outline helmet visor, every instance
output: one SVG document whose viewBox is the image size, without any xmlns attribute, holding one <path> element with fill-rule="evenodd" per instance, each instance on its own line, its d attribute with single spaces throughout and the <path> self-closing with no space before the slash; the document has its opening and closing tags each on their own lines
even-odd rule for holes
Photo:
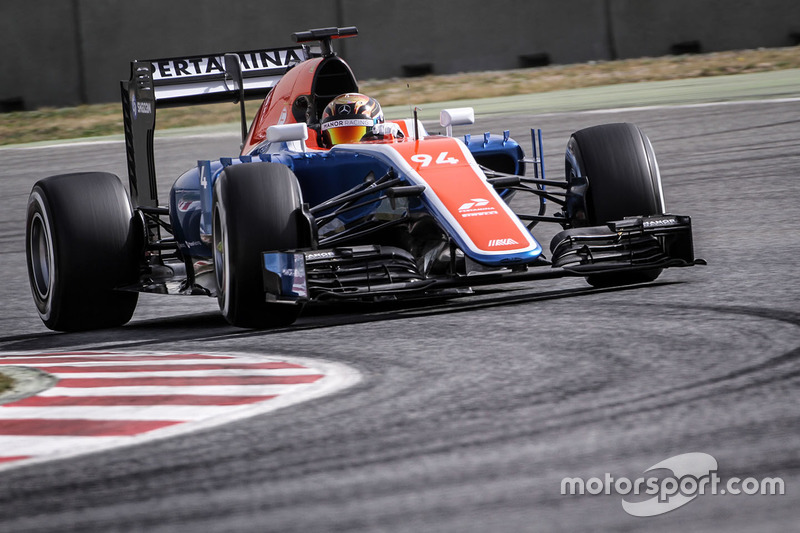
<svg viewBox="0 0 800 533">
<path fill-rule="evenodd" d="M 368 128 L 364 126 L 343 126 L 336 128 L 331 128 L 327 130 L 332 145 L 352 143 L 358 143 L 372 128 Z"/>
<path fill-rule="evenodd" d="M 374 121 L 370 119 L 345 119 L 337 120 L 335 119 L 322 125 L 322 131 L 327 134 L 331 145 L 353 143 L 357 143 L 367 134 L 371 132 L 374 125 Z"/>
</svg>

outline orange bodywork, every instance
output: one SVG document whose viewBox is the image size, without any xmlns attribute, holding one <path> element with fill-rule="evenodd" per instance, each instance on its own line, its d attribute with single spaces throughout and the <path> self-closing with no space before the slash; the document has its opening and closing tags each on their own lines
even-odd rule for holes
<svg viewBox="0 0 800 533">
<path fill-rule="evenodd" d="M 424 142 L 407 141 L 391 144 L 392 149 L 402 156 L 414 172 L 423 178 L 428 189 L 438 197 L 444 207 L 473 243 L 476 251 L 492 253 L 517 250 L 534 245 L 530 235 L 511 213 L 504 201 L 487 186 L 485 176 L 468 156 L 469 152 L 461 141 L 446 137 L 427 137 Z"/>
<path fill-rule="evenodd" d="M 324 58 L 313 58 L 299 64 L 287 72 L 276 84 L 262 104 L 252 123 L 241 154 L 247 154 L 257 145 L 266 139 L 267 128 L 272 125 L 297 123 L 292 110 L 293 104 L 298 97 L 311 95 L 315 74 L 317 69 Z M 309 138 L 306 143 L 310 148 L 319 148 L 314 132 L 310 132 Z"/>
</svg>

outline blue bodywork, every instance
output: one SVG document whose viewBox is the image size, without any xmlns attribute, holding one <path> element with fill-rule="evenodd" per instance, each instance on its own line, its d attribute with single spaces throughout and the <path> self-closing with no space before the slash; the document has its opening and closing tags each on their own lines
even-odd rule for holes
<svg viewBox="0 0 800 533">
<path fill-rule="evenodd" d="M 284 164 L 290 168 L 298 179 L 305 203 L 313 207 L 364 182 L 364 178 L 371 173 L 380 177 L 390 170 L 391 166 L 370 154 L 335 150 L 325 151 L 292 152 L 287 149 L 271 153 L 259 153 L 257 148 L 251 155 L 215 160 L 201 160 L 196 167 L 189 170 L 177 179 L 170 191 L 169 206 L 170 218 L 175 238 L 183 255 L 195 258 L 211 258 L 212 253 L 208 238 L 211 232 L 214 184 L 226 166 L 260 161 Z M 478 163 L 509 174 L 523 175 L 525 171 L 522 147 L 506 133 L 502 135 L 485 134 L 478 136 L 464 136 L 463 141 Z M 360 209 L 341 214 L 338 218 L 345 224 L 368 215 L 375 210 L 377 204 L 369 204 Z M 423 211 L 427 209 L 421 201 L 412 201 L 409 206 L 410 211 Z M 521 260 L 510 256 L 493 258 L 492 262 L 497 263 Z M 524 257 L 526 262 L 539 256 L 541 249 Z M 510 191 L 501 191 L 501 197 L 510 197 Z"/>
</svg>

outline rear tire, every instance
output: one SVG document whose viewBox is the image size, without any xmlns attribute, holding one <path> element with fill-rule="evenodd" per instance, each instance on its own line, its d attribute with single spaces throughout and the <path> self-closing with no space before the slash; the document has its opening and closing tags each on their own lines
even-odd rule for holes
<svg viewBox="0 0 800 533">
<path fill-rule="evenodd" d="M 572 134 L 567 146 L 566 161 L 567 179 L 571 176 L 587 176 L 589 185 L 586 195 L 585 222 L 590 226 L 598 226 L 627 217 L 657 215 L 665 212 L 665 208 L 658 165 L 650 140 L 637 126 L 627 123 L 601 125 L 580 130 Z M 586 277 L 588 283 L 596 287 L 605 287 L 653 281 L 660 275 L 662 269 L 651 269 L 646 271 L 605 274 L 594 274 Z"/>
<path fill-rule="evenodd" d="M 218 300 L 223 316 L 234 326 L 253 328 L 285 326 L 294 323 L 302 309 L 302 304 L 266 302 L 261 261 L 261 252 L 296 249 L 308 244 L 301 235 L 300 212 L 302 205 L 302 196 L 296 177 L 286 166 L 274 163 L 250 163 L 228 166 L 216 181 L 214 188 L 213 229 L 213 244 Z"/>
<path fill-rule="evenodd" d="M 59 331 L 75 331 L 119 326 L 129 321 L 136 307 L 138 296 L 136 292 L 114 291 L 116 287 L 134 283 L 138 277 L 137 239 L 132 224 L 133 213 L 129 198 L 118 177 L 107 173 L 95 172 L 53 176 L 39 181 L 34 186 L 28 201 L 26 231 L 26 251 L 29 279 L 34 300 L 41 319 L 48 328 Z"/>
</svg>

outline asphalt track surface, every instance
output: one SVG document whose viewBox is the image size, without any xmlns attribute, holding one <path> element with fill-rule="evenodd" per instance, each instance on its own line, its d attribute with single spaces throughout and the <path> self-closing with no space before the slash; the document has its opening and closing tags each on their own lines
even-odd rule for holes
<svg viewBox="0 0 800 533">
<path fill-rule="evenodd" d="M 800 248 L 800 101 L 780 101 L 584 113 L 490 115 L 480 118 L 473 131 L 511 129 L 513 137 L 525 140 L 527 126 L 544 128 L 546 161 L 551 179 L 561 175 L 564 148 L 570 132 L 596 123 L 635 121 L 652 139 L 661 167 L 668 210 L 693 216 L 696 254 L 708 260 L 708 267 L 667 270 L 657 282 L 623 289 L 593 290 L 579 278 L 482 288 L 469 298 L 427 304 L 314 310 L 288 329 L 248 332 L 227 326 L 212 299 L 144 296 L 131 323 L 123 329 L 60 335 L 46 330 L 37 317 L 29 294 L 24 259 L 24 217 L 27 195 L 36 179 L 53 173 L 104 169 L 125 176 L 124 147 L 118 142 L 1 150 L 0 227 L 0 351 L 11 352 L 75 350 L 234 351 L 275 356 L 297 355 L 344 363 L 362 372 L 362 382 L 338 394 L 213 429 L 133 447 L 9 470 L 0 477 L 0 531 L 586 531 L 788 531 L 797 529 L 800 482 L 800 287 L 798 283 Z M 619 495 L 561 496 L 563 477 L 636 477 L 662 459 L 689 452 L 704 452 L 716 458 L 722 479 L 780 477 L 787 487 L 785 496 L 705 495 L 672 512 L 652 518 L 635 518 L 623 512 Z M 238 145 L 234 130 L 229 134 L 159 138 L 157 148 L 162 195 L 174 177 L 195 160 Z M 535 233 L 547 245 L 552 230 Z"/>
</svg>

